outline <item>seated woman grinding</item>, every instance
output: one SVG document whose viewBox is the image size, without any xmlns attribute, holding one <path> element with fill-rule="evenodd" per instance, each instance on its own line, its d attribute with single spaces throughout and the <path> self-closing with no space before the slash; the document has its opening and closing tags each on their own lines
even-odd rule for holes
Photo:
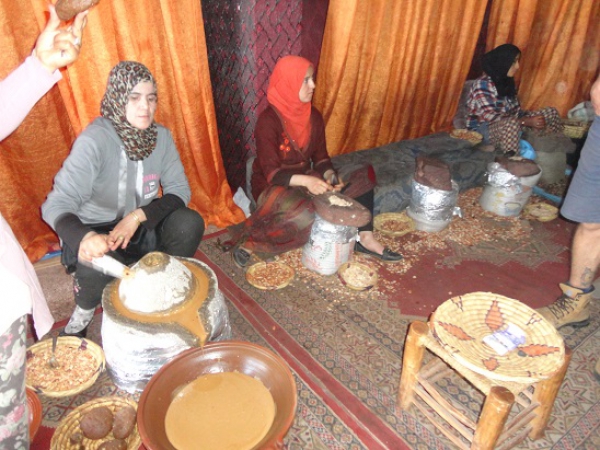
<svg viewBox="0 0 600 450">
<path fill-rule="evenodd" d="M 521 109 L 514 80 L 514 76 L 519 68 L 521 52 L 517 46 L 510 44 L 503 44 L 488 52 L 483 57 L 482 65 L 484 74 L 475 80 L 470 90 L 467 102 L 467 128 L 481 133 L 484 138 L 484 142 L 493 144 L 495 148 L 510 156 L 518 154 L 520 137 L 524 127 L 556 133 L 562 132 L 563 128 L 558 112 L 553 106 L 534 111 L 528 111 Z"/>
<path fill-rule="evenodd" d="M 62 334 L 83 336 L 93 317 L 95 308 L 100 304 L 104 287 L 113 278 L 90 267 L 91 260 L 107 254 L 127 265 L 134 263 L 147 253 L 156 250 L 175 256 L 190 257 L 194 255 L 204 232 L 204 221 L 198 213 L 186 207 L 192 193 L 171 133 L 154 121 L 158 100 L 156 83 L 150 71 L 138 62 L 122 61 L 111 70 L 105 94 L 101 103 L 101 117 L 95 119 L 76 140 L 69 155 L 55 178 L 53 187 L 42 207 L 43 219 L 57 232 L 62 244 L 61 261 L 73 276 L 76 307 Z M 157 195 L 162 186 L 162 196 Z"/>
<path fill-rule="evenodd" d="M 247 221 L 229 228 L 231 240 L 223 244 L 225 250 L 233 249 L 233 261 L 242 268 L 248 265 L 254 252 L 266 257 L 282 253 L 302 246 L 308 241 L 315 216 L 312 197 L 331 191 L 339 191 L 346 185 L 335 171 L 327 152 L 324 121 L 319 111 L 312 106 L 311 102 L 315 86 L 313 78 L 314 67 L 308 60 L 297 56 L 285 56 L 278 61 L 269 82 L 267 93 L 268 106 L 259 116 L 255 131 L 257 152 L 251 181 L 253 197 L 257 199 L 257 208 Z M 372 166 L 359 168 L 344 178 L 352 182 L 343 194 L 353 198 L 372 212 L 374 200 L 375 174 Z M 355 250 L 377 258 L 385 262 L 395 262 L 401 260 L 402 256 L 383 246 L 373 235 L 371 223 L 359 228 L 359 241 L 355 245 Z"/>
</svg>

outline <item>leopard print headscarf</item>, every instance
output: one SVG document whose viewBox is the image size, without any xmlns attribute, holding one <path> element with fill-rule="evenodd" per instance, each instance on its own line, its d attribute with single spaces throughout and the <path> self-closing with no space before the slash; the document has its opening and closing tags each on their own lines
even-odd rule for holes
<svg viewBox="0 0 600 450">
<path fill-rule="evenodd" d="M 113 68 L 109 75 L 106 91 L 101 103 L 101 115 L 111 121 L 117 133 L 124 144 L 125 150 L 129 159 L 135 161 L 143 160 L 149 156 L 156 146 L 158 130 L 154 121 L 147 129 L 142 130 L 131 125 L 126 118 L 126 107 L 129 95 L 135 86 L 141 82 L 150 81 L 156 86 L 155 80 L 147 67 L 140 63 L 132 61 L 122 61 Z"/>
</svg>

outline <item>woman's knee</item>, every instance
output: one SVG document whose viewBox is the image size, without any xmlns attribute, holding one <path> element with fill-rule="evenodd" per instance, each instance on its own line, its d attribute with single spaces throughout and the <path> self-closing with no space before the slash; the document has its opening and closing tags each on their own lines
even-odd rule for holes
<svg viewBox="0 0 600 450">
<path fill-rule="evenodd" d="M 176 256 L 181 256 L 188 257 L 193 256 L 203 236 L 205 229 L 205 223 L 201 215 L 197 212 L 188 208 L 181 208 L 172 212 L 164 221 L 161 231 L 161 247 L 164 252 Z"/>
</svg>

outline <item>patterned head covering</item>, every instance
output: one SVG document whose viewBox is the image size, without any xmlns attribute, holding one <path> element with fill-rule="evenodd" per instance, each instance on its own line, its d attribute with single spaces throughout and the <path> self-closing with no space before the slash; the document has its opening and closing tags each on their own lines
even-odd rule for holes
<svg viewBox="0 0 600 450">
<path fill-rule="evenodd" d="M 482 65 L 484 72 L 492 78 L 497 89 L 499 97 L 513 97 L 517 95 L 517 92 L 513 77 L 508 77 L 507 74 L 510 68 L 515 61 L 517 57 L 521 52 L 519 48 L 512 44 L 503 44 L 488 52 L 483 56 Z"/>
<path fill-rule="evenodd" d="M 126 118 L 126 108 L 129 94 L 138 83 L 147 81 L 152 82 L 156 88 L 155 80 L 147 67 L 140 63 L 131 61 L 122 61 L 113 68 L 109 75 L 106 91 L 101 103 L 101 115 L 105 118 L 110 120 L 124 145 L 127 156 L 130 160 L 136 161 L 143 160 L 151 154 L 156 145 L 158 130 L 154 121 L 145 131 L 131 125 Z"/>
<path fill-rule="evenodd" d="M 305 103 L 299 100 L 299 93 L 308 68 L 312 66 L 312 63 L 306 59 L 298 56 L 287 56 L 280 59 L 277 63 L 270 78 L 269 85 L 267 91 L 267 101 L 276 108 L 283 117 L 285 121 L 284 126 L 286 130 L 299 147 L 303 147 L 308 142 L 310 135 L 310 127 L 311 103 Z"/>
</svg>

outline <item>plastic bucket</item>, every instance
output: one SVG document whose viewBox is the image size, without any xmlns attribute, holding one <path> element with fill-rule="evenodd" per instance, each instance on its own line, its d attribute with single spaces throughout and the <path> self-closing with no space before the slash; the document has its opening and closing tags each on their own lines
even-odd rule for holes
<svg viewBox="0 0 600 450">
<path fill-rule="evenodd" d="M 357 233 L 357 227 L 344 226 L 333 224 L 325 220 L 317 214 L 311 230 L 311 234 L 308 242 L 304 245 L 302 253 L 302 262 L 305 267 L 313 271 L 323 275 L 330 275 L 336 273 L 339 267 L 348 260 L 353 251 Z"/>
<path fill-rule="evenodd" d="M 537 183 L 542 173 L 541 168 L 539 173 L 534 175 L 519 178 L 519 183 L 514 185 L 506 186 L 497 186 L 490 184 L 486 184 L 479 199 L 480 204 L 484 210 L 494 213 L 501 216 L 510 217 L 518 216 L 529 200 L 533 188 Z"/>
<path fill-rule="evenodd" d="M 302 255 L 302 262 L 305 267 L 313 271 L 323 275 L 331 275 L 336 273 L 338 269 L 343 263 L 347 262 L 354 249 L 355 239 L 345 243 L 326 241 L 316 241 L 311 239 L 303 248 Z"/>
</svg>

